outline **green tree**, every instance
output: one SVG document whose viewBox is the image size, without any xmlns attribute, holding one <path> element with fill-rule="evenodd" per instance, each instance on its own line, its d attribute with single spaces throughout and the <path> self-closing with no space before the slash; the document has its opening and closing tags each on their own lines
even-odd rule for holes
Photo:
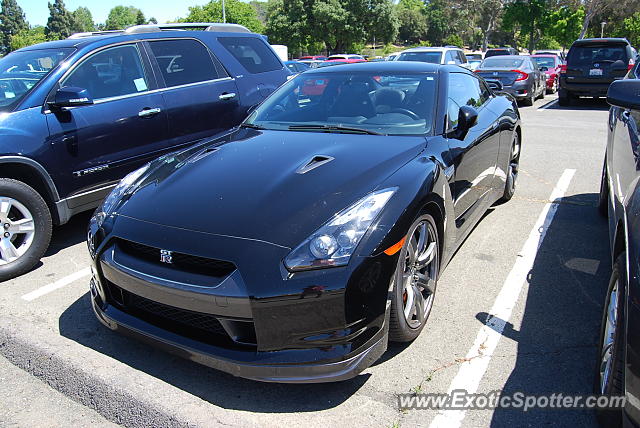
<svg viewBox="0 0 640 428">
<path fill-rule="evenodd" d="M 85 7 L 79 7 L 71 13 L 72 17 L 72 32 L 90 32 L 95 30 L 95 24 L 93 20 L 92 15 L 89 9 Z"/>
<path fill-rule="evenodd" d="M 145 24 L 144 14 L 137 8 L 133 6 L 123 6 L 119 5 L 111 9 L 105 23 L 105 28 L 108 30 L 113 30 L 124 29 L 134 25 Z"/>
<path fill-rule="evenodd" d="M 512 31 L 515 27 L 519 27 L 521 34 L 528 37 L 528 46 L 529 52 L 533 52 L 537 42 L 543 35 L 541 29 L 546 20 L 548 7 L 547 0 L 516 0 L 506 5 L 503 20 L 503 27 L 508 31 Z"/>
<path fill-rule="evenodd" d="M 256 12 L 257 17 L 260 22 L 264 25 L 266 25 L 267 19 L 266 20 L 268 4 L 266 1 L 261 1 L 253 0 L 248 3 L 252 6 Z"/>
<path fill-rule="evenodd" d="M 460 35 L 456 34 L 451 34 L 444 39 L 443 44 L 452 46 L 456 46 L 461 48 L 464 47 L 464 43 Z"/>
<path fill-rule="evenodd" d="M 30 29 L 24 29 L 15 34 L 11 36 L 10 45 L 11 50 L 15 50 L 35 44 L 44 42 L 48 39 L 45 34 L 45 28 L 42 26 L 36 26 Z"/>
<path fill-rule="evenodd" d="M 419 0 L 400 0 L 396 8 L 396 15 L 399 21 L 399 29 L 398 38 L 401 43 L 417 43 L 426 38 L 426 35 L 428 27 L 426 17 L 426 9 L 424 3 Z"/>
<path fill-rule="evenodd" d="M 550 12 L 546 19 L 546 33 L 551 37 L 564 49 L 570 46 L 579 37 L 584 19 L 585 15 L 584 9 L 580 7 L 576 9 L 568 6 L 562 6 Z"/>
<path fill-rule="evenodd" d="M 640 43 L 640 12 L 637 12 L 632 15 L 624 20 L 624 29 L 626 30 L 628 39 L 634 46 L 638 46 Z"/>
<path fill-rule="evenodd" d="M 225 8 L 226 22 L 239 24 L 244 26 L 253 32 L 262 33 L 265 28 L 258 18 L 256 11 L 250 4 L 237 0 L 225 0 Z M 202 6 L 197 6 L 189 7 L 189 13 L 187 17 L 179 21 L 184 22 L 223 22 L 222 11 L 222 4 L 220 0 L 212 1 Z"/>
<path fill-rule="evenodd" d="M 267 22 L 265 31 L 269 38 L 270 43 L 287 45 L 291 53 L 301 53 L 308 52 L 309 45 L 311 41 L 311 29 L 308 24 L 310 20 L 307 8 L 303 0 L 270 0 L 267 5 Z"/>
<path fill-rule="evenodd" d="M 1 33 L 0 38 L 0 49 L 2 53 L 6 53 L 12 50 L 11 45 L 11 37 L 24 30 L 28 30 L 29 27 L 23 11 L 17 3 L 16 0 L 2 0 L 1 5 L 2 10 L 0 12 L 0 29 Z"/>
<path fill-rule="evenodd" d="M 427 40 L 435 46 L 442 45 L 445 37 L 450 33 L 452 28 L 454 27 L 448 15 L 448 4 L 442 0 L 437 0 L 433 1 L 429 1 L 426 7 L 426 12 L 428 25 L 427 36 Z"/>
<path fill-rule="evenodd" d="M 48 40 L 54 40 L 68 37 L 73 31 L 73 18 L 71 13 L 66 8 L 63 0 L 55 0 L 53 4 L 48 3 L 48 6 L 50 13 L 45 29 L 45 33 Z"/>
<path fill-rule="evenodd" d="M 368 40 L 375 40 L 376 42 L 389 43 L 397 40 L 399 25 L 399 21 L 393 3 L 389 0 L 370 0 L 368 4 L 368 9 L 365 22 L 368 38 Z"/>
</svg>

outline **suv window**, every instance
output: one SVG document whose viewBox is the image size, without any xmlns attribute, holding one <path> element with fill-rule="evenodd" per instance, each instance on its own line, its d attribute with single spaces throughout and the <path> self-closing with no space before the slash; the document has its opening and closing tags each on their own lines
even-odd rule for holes
<svg viewBox="0 0 640 428">
<path fill-rule="evenodd" d="M 172 40 L 150 41 L 149 45 L 154 56 L 158 64 L 167 87 L 177 86 L 213 80 L 219 77 L 208 49 L 198 41 L 189 39 L 183 39 L 181 40 Z"/>
<path fill-rule="evenodd" d="M 468 62 L 466 57 L 463 53 L 462 51 L 456 51 L 458 55 L 460 65 L 461 64 L 465 64 Z"/>
<path fill-rule="evenodd" d="M 412 61 L 432 63 L 437 64 L 441 64 L 442 52 L 436 51 L 419 51 L 417 52 L 407 52 L 401 53 L 396 60 L 398 61 Z"/>
<path fill-rule="evenodd" d="M 60 87 L 69 86 L 74 86 L 86 89 L 95 100 L 127 95 L 147 91 L 148 87 L 139 53 L 137 47 L 133 45 L 126 45 L 105 49 L 92 55 L 83 61 L 60 83 Z"/>
<path fill-rule="evenodd" d="M 591 65 L 596 62 L 612 63 L 618 60 L 622 60 L 624 62 L 628 62 L 626 45 L 622 44 L 594 44 L 573 46 L 570 50 L 568 55 L 567 62 L 573 66 L 582 66 Z"/>
<path fill-rule="evenodd" d="M 278 70 L 282 68 L 280 61 L 272 50 L 261 40 L 255 37 L 221 37 L 217 40 L 242 64 L 245 69 L 251 73 L 259 73 Z"/>
<path fill-rule="evenodd" d="M 445 61 L 447 64 L 451 61 L 452 61 L 456 64 L 460 64 L 460 61 L 456 54 L 456 51 L 447 51 L 446 54 Z"/>
<path fill-rule="evenodd" d="M 479 79 L 474 76 L 463 73 L 450 73 L 449 78 L 449 89 L 448 96 L 460 106 L 468 105 L 477 108 L 481 107 L 488 99 L 489 93 L 481 88 L 481 83 Z"/>
</svg>

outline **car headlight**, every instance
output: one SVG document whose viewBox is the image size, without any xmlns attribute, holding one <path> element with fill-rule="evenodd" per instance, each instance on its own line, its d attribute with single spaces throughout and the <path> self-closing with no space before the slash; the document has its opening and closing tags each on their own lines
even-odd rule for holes
<svg viewBox="0 0 640 428">
<path fill-rule="evenodd" d="M 286 267 L 291 271 L 297 271 L 328 267 L 342 266 L 348 263 L 352 254 L 366 232 L 391 197 L 397 190 L 397 188 L 386 188 L 372 193 L 339 213 L 327 223 L 315 232 L 287 256 L 284 261 Z"/>
<path fill-rule="evenodd" d="M 136 183 L 144 174 L 149 168 L 150 164 L 145 164 L 144 166 L 130 173 L 122 179 L 105 199 L 95 213 L 94 217 L 99 226 L 101 226 L 105 218 L 109 216 L 119 204 L 124 197 L 132 193 L 135 188 Z"/>
</svg>

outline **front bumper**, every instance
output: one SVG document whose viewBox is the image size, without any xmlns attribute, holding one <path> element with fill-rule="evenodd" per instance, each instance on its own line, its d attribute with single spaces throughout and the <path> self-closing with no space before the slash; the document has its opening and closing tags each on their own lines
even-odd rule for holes
<svg viewBox="0 0 640 428">
<path fill-rule="evenodd" d="M 132 241 L 149 243 L 157 249 L 171 245 L 175 255 L 193 252 L 199 256 L 233 261 L 237 268 L 220 279 L 178 270 L 178 266 L 167 265 L 155 259 L 135 258 L 120 242 L 124 239 L 114 234 L 104 237 L 93 255 L 93 275 L 91 286 L 93 308 L 99 320 L 110 329 L 124 333 L 186 358 L 237 376 L 263 381 L 293 383 L 338 381 L 354 377 L 380 357 L 387 347 L 390 280 L 398 260 L 383 253 L 374 257 L 356 257 L 345 267 L 289 274 L 280 261 L 290 250 L 262 242 L 249 242 L 234 237 L 209 235 L 204 240 L 202 233 L 180 229 L 177 236 L 171 227 L 149 224 L 140 227 L 140 221 L 119 217 L 118 229 Z"/>
<path fill-rule="evenodd" d="M 293 383 L 315 383 L 340 381 L 353 378 L 380 358 L 387 348 L 387 331 L 377 337 L 355 354 L 336 361 L 312 361 L 295 364 L 269 363 L 259 363 L 262 357 L 256 352 L 231 351 L 202 343 L 164 330 L 130 315 L 112 306 L 108 306 L 103 310 L 96 304 L 96 300 L 92 299 L 94 311 L 99 321 L 112 330 L 124 334 L 178 356 L 239 377 L 266 382 Z"/>
</svg>

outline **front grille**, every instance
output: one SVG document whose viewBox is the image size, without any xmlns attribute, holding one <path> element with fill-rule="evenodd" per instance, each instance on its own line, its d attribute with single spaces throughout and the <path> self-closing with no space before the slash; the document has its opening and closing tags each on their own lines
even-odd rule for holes
<svg viewBox="0 0 640 428">
<path fill-rule="evenodd" d="M 242 321 L 241 325 L 248 330 L 245 334 L 243 340 L 233 341 L 216 316 L 175 307 L 154 301 L 132 293 L 117 286 L 106 280 L 109 292 L 108 301 L 126 312 L 148 323 L 163 329 L 188 338 L 213 345 L 227 347 L 233 347 L 251 345 L 255 345 L 255 331 L 251 320 Z"/>
<path fill-rule="evenodd" d="M 228 335 L 219 321 L 219 320 L 212 315 L 185 310 L 156 302 L 134 294 L 124 292 L 128 295 L 126 299 L 127 305 L 130 309 L 142 311 L 161 318 L 217 335 Z"/>
<path fill-rule="evenodd" d="M 215 277 L 225 277 L 232 273 L 236 268 L 234 264 L 227 261 L 208 258 L 181 253 L 173 252 L 171 256 L 173 262 L 164 264 L 161 260 L 161 249 L 127 240 L 119 239 L 118 246 L 123 252 L 133 257 L 147 261 L 158 265 L 169 266 L 180 271 L 205 275 Z"/>
</svg>

